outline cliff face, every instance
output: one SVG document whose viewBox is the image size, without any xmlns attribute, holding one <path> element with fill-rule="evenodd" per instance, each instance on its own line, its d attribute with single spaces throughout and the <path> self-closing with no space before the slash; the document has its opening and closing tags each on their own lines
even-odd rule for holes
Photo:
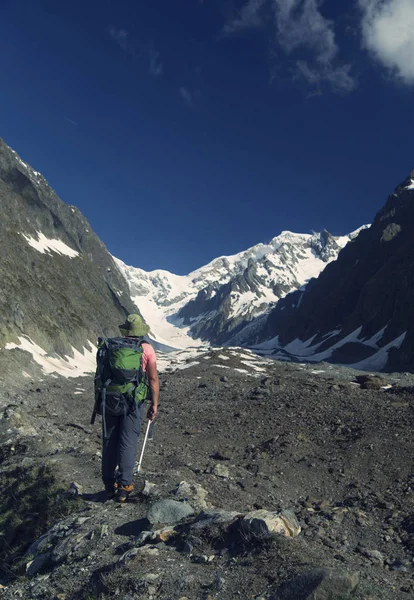
<svg viewBox="0 0 414 600">
<path fill-rule="evenodd" d="M 372 363 L 378 368 L 410 370 L 414 367 L 414 170 L 408 179 L 396 188 L 376 217 L 371 227 L 364 231 L 341 251 L 338 260 L 327 266 L 318 279 L 311 282 L 304 292 L 296 292 L 284 298 L 270 314 L 260 331 L 255 333 L 256 342 L 278 337 L 275 347 L 292 349 L 292 341 L 299 350 L 299 356 L 320 356 L 324 359 L 346 363 L 368 364 L 371 357 L 378 356 L 378 360 Z M 304 342 L 301 349 L 298 341 Z"/>
<path fill-rule="evenodd" d="M 119 272 L 113 259 L 104 245 L 93 232 L 88 222 L 77 208 L 65 204 L 56 194 L 43 177 L 28 166 L 0 139 L 0 201 L 2 212 L 0 224 L 0 347 L 22 335 L 28 336 L 47 352 L 69 353 L 72 346 L 80 350 L 85 346 L 86 340 L 94 341 L 98 335 L 118 334 L 118 325 L 124 319 L 125 313 L 137 310 L 130 297 L 127 283 Z"/>
</svg>

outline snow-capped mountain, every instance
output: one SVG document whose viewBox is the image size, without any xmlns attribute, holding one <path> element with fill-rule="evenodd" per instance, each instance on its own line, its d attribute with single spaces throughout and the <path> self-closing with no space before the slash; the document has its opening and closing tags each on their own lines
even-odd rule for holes
<svg viewBox="0 0 414 600">
<path fill-rule="evenodd" d="M 151 328 L 151 332 L 157 341 L 175 347 L 184 347 L 206 341 L 217 344 L 226 343 L 242 328 L 256 317 L 265 313 L 288 293 L 302 287 L 313 277 L 317 277 L 327 264 L 336 259 L 340 251 L 349 241 L 357 236 L 360 230 L 347 235 L 336 237 L 325 231 L 319 234 L 298 234 L 284 231 L 267 244 L 259 244 L 232 256 L 223 256 L 185 276 L 180 276 L 161 270 L 149 272 L 125 265 L 121 260 L 115 259 L 118 266 L 128 282 L 133 300 Z"/>
</svg>

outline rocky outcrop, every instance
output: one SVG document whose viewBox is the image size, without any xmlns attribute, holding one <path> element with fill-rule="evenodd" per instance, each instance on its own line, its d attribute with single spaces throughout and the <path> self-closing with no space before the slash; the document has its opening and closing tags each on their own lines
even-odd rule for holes
<svg viewBox="0 0 414 600">
<path fill-rule="evenodd" d="M 124 319 L 125 313 L 137 310 L 130 298 L 128 286 L 117 268 L 113 259 L 100 239 L 95 235 L 86 219 L 76 207 L 66 205 L 56 194 L 43 177 L 20 159 L 16 153 L 0 139 L 0 200 L 2 208 L 2 218 L 0 222 L 0 250 L 1 254 L 0 273 L 0 347 L 4 347 L 7 342 L 18 342 L 20 336 L 27 336 L 48 353 L 71 354 L 73 346 L 81 352 L 87 340 L 95 341 L 98 335 L 116 334 L 119 323 Z"/>
<path fill-rule="evenodd" d="M 318 278 L 310 282 L 304 293 L 298 291 L 281 300 L 258 331 L 248 339 L 250 343 L 274 339 L 273 349 L 307 360 L 326 360 L 354 365 L 358 368 L 409 370 L 414 369 L 414 319 L 413 315 L 414 291 L 414 170 L 408 179 L 396 188 L 376 217 L 371 227 L 361 232 L 358 237 L 345 247 L 336 261 L 328 265 Z"/>
</svg>

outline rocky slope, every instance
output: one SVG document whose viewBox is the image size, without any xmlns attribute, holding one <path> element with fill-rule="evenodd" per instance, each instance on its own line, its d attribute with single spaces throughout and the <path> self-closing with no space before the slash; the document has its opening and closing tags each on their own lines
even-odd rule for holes
<svg viewBox="0 0 414 600">
<path fill-rule="evenodd" d="M 410 462 L 400 458 L 413 455 L 413 378 L 408 375 L 358 378 L 356 372 L 321 364 L 316 372 L 312 367 L 259 359 L 249 352 L 224 349 L 178 354 L 161 376 L 162 390 L 159 421 L 144 456 L 144 474 L 136 479 L 136 494 L 122 507 L 104 500 L 99 474 L 101 441 L 99 427 L 89 425 L 93 378 L 70 380 L 32 376 L 0 391 L 0 514 L 2 534 L 0 538 L 0 598 L 34 600 L 185 599 L 330 600 L 401 600 L 414 598 L 414 569 L 413 476 Z"/>
<path fill-rule="evenodd" d="M 412 370 L 414 366 L 414 314 L 412 309 L 414 302 L 414 170 L 408 179 L 396 188 L 376 217 L 372 225 L 343 249 L 337 261 L 330 264 L 321 274 L 318 279 L 311 282 L 304 292 L 298 291 L 281 300 L 273 311 L 253 330 L 247 331 L 243 341 L 248 343 L 263 342 L 260 349 L 303 360 L 328 360 L 345 364 L 352 364 L 357 368 L 400 370 Z"/>
<path fill-rule="evenodd" d="M 61 201 L 42 176 L 21 160 L 16 153 L 0 139 L 0 199 L 2 214 L 0 221 L 0 348 L 8 344 L 22 344 L 41 353 L 72 355 L 74 351 L 82 352 L 89 339 L 94 343 L 98 335 L 118 333 L 117 327 L 126 313 L 137 309 L 130 298 L 128 286 L 104 245 L 92 231 L 88 222 L 78 209 Z"/>
<path fill-rule="evenodd" d="M 186 276 L 179 276 L 160 270 L 147 273 L 141 269 L 129 267 L 117 259 L 118 265 L 130 285 L 131 294 L 149 324 L 154 335 L 160 341 L 178 347 L 192 345 L 191 338 L 196 338 L 215 344 L 226 343 L 245 325 L 259 315 L 263 314 L 288 293 L 304 285 L 313 277 L 317 277 L 327 264 L 336 259 L 341 249 L 358 234 L 359 230 L 348 236 L 335 237 L 325 231 L 319 234 L 297 234 L 285 231 L 266 244 L 260 244 L 233 256 L 221 257 Z"/>
</svg>

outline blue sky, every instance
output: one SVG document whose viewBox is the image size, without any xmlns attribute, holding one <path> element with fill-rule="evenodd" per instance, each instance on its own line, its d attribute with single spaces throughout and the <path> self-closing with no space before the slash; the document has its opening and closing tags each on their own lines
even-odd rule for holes
<svg viewBox="0 0 414 600">
<path fill-rule="evenodd" d="M 53 0 L 0 0 L 0 50 L 3 65 L 0 87 L 0 136 L 45 177 L 65 202 L 78 206 L 111 252 L 127 263 L 147 269 L 163 268 L 183 275 L 222 254 L 233 254 L 283 231 L 308 232 L 324 229 L 341 235 L 371 220 L 390 192 L 414 168 L 414 3 L 410 0 L 134 0 L 76 0 L 57 2 Z"/>
</svg>

